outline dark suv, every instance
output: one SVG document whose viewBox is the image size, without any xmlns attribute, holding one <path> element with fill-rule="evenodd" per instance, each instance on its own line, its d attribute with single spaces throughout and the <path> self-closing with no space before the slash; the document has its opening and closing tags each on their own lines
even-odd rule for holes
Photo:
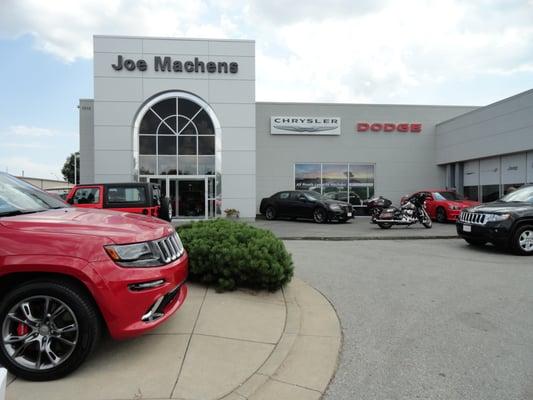
<svg viewBox="0 0 533 400">
<path fill-rule="evenodd" d="M 520 255 L 533 255 L 533 185 L 528 185 L 508 194 L 499 200 L 463 210 L 458 219 L 456 225 L 458 235 L 473 245 L 483 245 L 488 242 L 503 248 L 510 248 Z"/>
</svg>

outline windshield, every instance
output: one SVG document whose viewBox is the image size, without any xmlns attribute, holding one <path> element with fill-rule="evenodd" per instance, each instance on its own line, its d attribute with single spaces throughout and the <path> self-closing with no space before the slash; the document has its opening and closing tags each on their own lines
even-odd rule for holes
<svg viewBox="0 0 533 400">
<path fill-rule="evenodd" d="M 0 173 L 0 217 L 13 214 L 37 212 L 50 209 L 67 207 L 67 205 L 60 200 L 33 186 L 25 182 L 6 174 Z"/>
<path fill-rule="evenodd" d="M 523 188 L 519 189 L 508 194 L 501 198 L 500 201 L 505 202 L 524 202 L 533 203 L 533 186 L 528 186 Z"/>
<path fill-rule="evenodd" d="M 446 192 L 442 191 L 444 192 L 435 192 L 433 193 L 436 200 L 445 200 L 458 201 L 465 200 L 463 196 L 455 192 Z"/>
</svg>

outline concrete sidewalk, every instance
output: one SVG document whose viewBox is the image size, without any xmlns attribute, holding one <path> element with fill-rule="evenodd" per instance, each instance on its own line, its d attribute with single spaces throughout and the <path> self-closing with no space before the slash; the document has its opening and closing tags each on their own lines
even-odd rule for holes
<svg viewBox="0 0 533 400">
<path fill-rule="evenodd" d="M 190 285 L 189 297 L 183 307 L 168 321 L 150 334 L 124 342 L 105 341 L 81 368 L 68 377 L 57 381 L 38 383 L 10 378 L 7 390 L 7 400 L 46 400 L 77 399 L 81 400 L 162 399 L 205 400 L 319 399 L 326 389 L 335 371 L 341 343 L 340 323 L 333 308 L 326 298 L 301 280 L 294 279 L 286 288 L 275 293 L 255 292 L 241 290 L 222 294 L 198 285 Z"/>
</svg>

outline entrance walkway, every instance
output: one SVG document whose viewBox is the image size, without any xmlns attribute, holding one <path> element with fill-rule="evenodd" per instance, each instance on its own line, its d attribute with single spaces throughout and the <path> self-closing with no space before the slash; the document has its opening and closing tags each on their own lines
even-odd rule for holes
<svg viewBox="0 0 533 400">
<path fill-rule="evenodd" d="M 78 370 L 68 377 L 57 381 L 37 383 L 10 378 L 7 393 L 7 400 L 72 400 L 150 399 L 225 400 L 262 399 L 320 399 L 336 369 L 341 340 L 340 324 L 332 306 L 320 293 L 300 280 L 294 279 L 284 290 L 273 293 L 242 291 L 220 294 L 211 289 L 196 285 L 190 285 L 189 296 L 182 308 L 168 321 L 150 334 L 124 342 L 104 341 L 93 356 Z"/>
</svg>

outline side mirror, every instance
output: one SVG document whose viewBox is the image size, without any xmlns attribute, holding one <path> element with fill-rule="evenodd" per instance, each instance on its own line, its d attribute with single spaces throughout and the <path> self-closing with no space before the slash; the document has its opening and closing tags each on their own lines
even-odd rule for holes
<svg viewBox="0 0 533 400">
<path fill-rule="evenodd" d="M 433 198 L 430 196 L 426 196 L 425 199 L 425 201 L 433 201 Z"/>
<path fill-rule="evenodd" d="M 74 200 L 75 199 L 71 198 L 67 200 L 67 203 L 73 205 L 74 204 Z"/>
<path fill-rule="evenodd" d="M 298 198 L 299 201 L 306 202 L 307 200 L 308 199 L 304 196 L 302 195 L 301 194 Z"/>
</svg>

